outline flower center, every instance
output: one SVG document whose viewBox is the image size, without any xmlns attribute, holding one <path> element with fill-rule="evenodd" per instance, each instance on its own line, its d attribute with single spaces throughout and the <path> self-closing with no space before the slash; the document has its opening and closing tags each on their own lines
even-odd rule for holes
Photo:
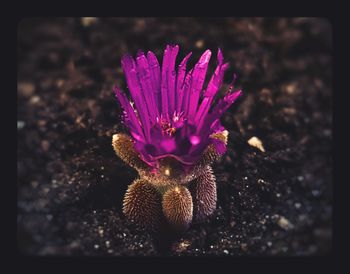
<svg viewBox="0 0 350 274">
<path fill-rule="evenodd" d="M 176 111 L 173 115 L 172 120 L 170 121 L 161 117 L 162 118 L 157 118 L 157 122 L 158 122 L 162 129 L 163 134 L 166 134 L 172 137 L 177 130 L 177 129 L 181 127 L 184 119 L 183 118 L 181 114 L 177 114 Z"/>
<path fill-rule="evenodd" d="M 164 120 L 161 120 L 160 123 L 161 127 L 163 131 L 163 133 L 168 134 L 170 136 L 171 136 L 176 132 L 176 128 L 171 125 L 171 123 Z"/>
</svg>

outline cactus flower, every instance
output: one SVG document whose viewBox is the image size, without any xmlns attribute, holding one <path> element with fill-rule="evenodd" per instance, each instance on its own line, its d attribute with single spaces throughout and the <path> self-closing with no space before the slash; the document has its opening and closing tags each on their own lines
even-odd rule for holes
<svg viewBox="0 0 350 274">
<path fill-rule="evenodd" d="M 198 62 L 190 71 L 186 72 L 186 64 L 192 53 L 189 53 L 181 62 L 176 73 L 175 63 L 179 48 L 178 44 L 174 46 L 168 45 L 165 50 L 161 67 L 153 51 L 149 51 L 146 55 L 139 50 L 135 61 L 131 55 L 125 55 L 122 59 L 122 66 L 133 102 L 129 101 L 125 93 L 115 86 L 114 91 L 117 98 L 124 110 L 124 123 L 129 129 L 134 141 L 136 150 L 140 155 L 143 161 L 155 170 L 159 169 L 159 159 L 170 157 L 180 162 L 185 169 L 196 164 L 209 144 L 213 144 L 220 155 L 226 151 L 226 145 L 223 141 L 212 137 L 212 135 L 225 130 L 219 119 L 222 115 L 239 96 L 241 91 L 233 91 L 233 81 L 226 95 L 213 106 L 214 98 L 222 84 L 224 73 L 228 67 L 228 63 L 224 63 L 222 51 L 218 50 L 217 58 L 218 64 L 206 88 L 203 88 L 209 61 L 211 56 L 211 51 L 207 50 L 203 53 Z"/>
</svg>

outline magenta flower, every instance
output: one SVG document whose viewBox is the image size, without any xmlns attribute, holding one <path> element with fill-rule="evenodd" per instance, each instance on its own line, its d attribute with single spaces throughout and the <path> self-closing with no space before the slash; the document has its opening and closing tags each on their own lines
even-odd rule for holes
<svg viewBox="0 0 350 274">
<path fill-rule="evenodd" d="M 159 167 L 159 159 L 167 157 L 175 158 L 186 168 L 192 166 L 197 163 L 208 145 L 213 144 L 220 155 L 226 151 L 226 144 L 216 138 L 211 138 L 212 134 L 220 132 L 226 129 L 221 125 L 219 118 L 241 94 L 241 90 L 233 92 L 233 80 L 226 95 L 211 108 L 214 98 L 222 84 L 224 73 L 228 67 L 228 63 L 223 63 L 223 55 L 219 48 L 217 57 L 218 65 L 205 90 L 203 90 L 203 86 L 209 61 L 211 56 L 211 50 L 205 51 L 193 69 L 186 73 L 186 64 L 191 54 L 190 52 L 181 62 L 176 73 L 175 68 L 175 62 L 179 49 L 178 45 L 174 46 L 168 45 L 164 51 L 163 62 L 161 68 L 154 53 L 149 51 L 146 56 L 143 52 L 138 52 L 136 61 L 129 55 L 125 55 L 122 59 L 122 66 L 133 101 L 129 101 L 125 93 L 116 87 L 114 89 L 116 96 L 124 110 L 124 123 L 129 128 L 134 141 L 136 151 L 140 154 L 141 159 L 151 167 L 155 169 Z"/>
</svg>

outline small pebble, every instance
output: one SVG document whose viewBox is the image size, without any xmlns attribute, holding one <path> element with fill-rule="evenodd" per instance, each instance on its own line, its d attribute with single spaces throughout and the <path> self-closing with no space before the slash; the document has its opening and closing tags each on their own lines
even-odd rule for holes
<svg viewBox="0 0 350 274">
<path fill-rule="evenodd" d="M 22 129 L 25 125 L 25 122 L 23 121 L 17 121 L 17 128 L 18 130 Z"/>
<path fill-rule="evenodd" d="M 290 84 L 286 86 L 286 90 L 288 94 L 293 94 L 296 90 L 296 85 L 294 84 Z"/>
<path fill-rule="evenodd" d="M 281 215 L 277 221 L 277 223 L 282 229 L 287 230 L 291 229 L 293 228 L 293 224 L 291 223 L 290 222 L 288 219 L 282 216 Z"/>
<path fill-rule="evenodd" d="M 296 178 L 300 181 L 303 181 L 304 179 L 304 177 L 303 176 L 299 176 Z"/>
<path fill-rule="evenodd" d="M 33 96 L 31 97 L 29 102 L 31 103 L 29 104 L 33 104 L 33 105 L 38 103 L 40 101 L 40 97 L 38 96 Z"/>
<path fill-rule="evenodd" d="M 316 197 L 320 195 L 320 192 L 317 190 L 312 190 L 312 194 L 315 198 Z"/>
<path fill-rule="evenodd" d="M 260 151 L 265 152 L 265 150 L 263 146 L 262 141 L 258 138 L 254 136 L 247 141 L 249 145 L 255 147 L 259 149 Z"/>
<path fill-rule="evenodd" d="M 203 48 L 204 44 L 204 40 L 202 39 L 198 40 L 197 40 L 195 44 L 196 47 L 200 49 L 201 48 Z"/>
</svg>

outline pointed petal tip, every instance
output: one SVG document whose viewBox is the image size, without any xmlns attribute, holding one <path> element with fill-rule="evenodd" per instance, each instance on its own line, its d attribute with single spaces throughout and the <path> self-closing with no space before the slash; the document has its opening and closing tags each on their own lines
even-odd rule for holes
<svg viewBox="0 0 350 274">
<path fill-rule="evenodd" d="M 192 54 L 192 51 L 188 53 L 185 57 L 185 58 L 189 58 Z"/>
<path fill-rule="evenodd" d="M 242 94 L 242 90 L 239 90 L 232 92 L 229 96 L 232 101 L 233 102 L 237 100 Z"/>
<path fill-rule="evenodd" d="M 191 52 L 187 54 L 181 62 L 179 66 L 184 66 L 185 63 L 187 63 L 188 59 L 191 57 L 192 53 L 193 52 Z"/>
<path fill-rule="evenodd" d="M 133 68 L 134 66 L 134 62 L 135 62 L 133 58 L 130 54 L 124 54 L 121 59 L 121 62 L 123 70 L 127 67 Z"/>
<path fill-rule="evenodd" d="M 158 60 L 154 52 L 150 51 L 148 51 L 147 54 L 147 59 L 153 63 L 154 65 L 154 63 L 158 63 Z"/>
<path fill-rule="evenodd" d="M 211 50 L 207 49 L 202 55 L 200 58 L 199 62 L 197 63 L 201 64 L 204 63 L 204 64 L 208 63 L 211 57 L 211 52 L 212 54 Z"/>
<path fill-rule="evenodd" d="M 169 45 L 169 52 L 171 56 L 175 56 L 175 59 L 179 51 L 179 46 L 177 45 Z"/>
<path fill-rule="evenodd" d="M 144 52 L 142 50 L 138 50 L 137 53 L 137 57 L 144 56 Z"/>
<path fill-rule="evenodd" d="M 154 55 L 152 56 L 156 55 L 151 51 L 150 50 L 147 52 L 147 56 L 149 56 Z"/>
<path fill-rule="evenodd" d="M 218 52 L 217 57 L 218 63 L 221 65 L 222 64 L 224 59 L 223 54 L 221 48 L 218 48 Z"/>
<path fill-rule="evenodd" d="M 225 63 L 222 65 L 222 69 L 226 70 L 226 69 L 230 67 L 230 65 L 227 61 L 227 63 Z"/>
<path fill-rule="evenodd" d="M 168 43 L 167 48 L 173 48 L 171 49 L 175 48 L 179 48 L 179 45 L 177 44 L 169 44 Z"/>
<path fill-rule="evenodd" d="M 171 52 L 175 50 L 175 51 L 179 51 L 179 46 L 176 44 L 167 44 L 165 49 L 164 52 L 165 53 L 166 51 L 170 51 Z"/>
<path fill-rule="evenodd" d="M 229 88 L 229 92 L 231 92 L 233 90 L 235 82 L 236 82 L 237 78 L 237 74 L 235 73 L 233 73 L 233 78 L 229 86 L 231 86 Z"/>
</svg>

